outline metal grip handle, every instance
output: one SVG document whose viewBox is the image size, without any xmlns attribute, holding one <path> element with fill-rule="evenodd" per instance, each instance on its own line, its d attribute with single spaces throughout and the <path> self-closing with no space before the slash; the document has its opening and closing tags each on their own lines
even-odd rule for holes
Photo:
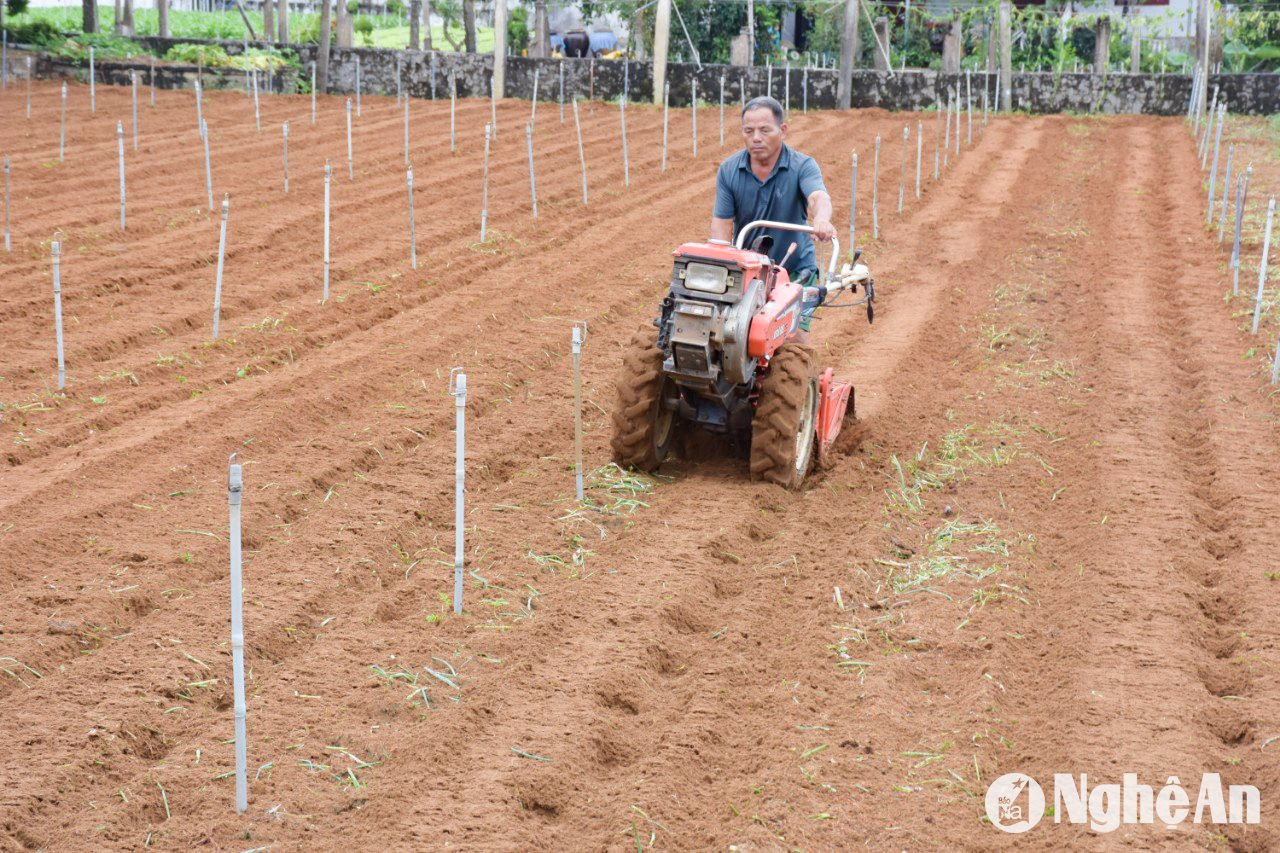
<svg viewBox="0 0 1280 853">
<path fill-rule="evenodd" d="M 767 220 L 757 220 L 749 223 L 740 230 L 735 241 L 736 248 L 742 249 L 748 233 L 757 228 L 769 228 L 812 234 L 816 230 L 811 226 Z M 827 269 L 828 278 L 835 274 L 836 263 L 840 253 L 840 246 L 837 238 L 833 236 L 831 241 L 833 246 Z"/>
</svg>

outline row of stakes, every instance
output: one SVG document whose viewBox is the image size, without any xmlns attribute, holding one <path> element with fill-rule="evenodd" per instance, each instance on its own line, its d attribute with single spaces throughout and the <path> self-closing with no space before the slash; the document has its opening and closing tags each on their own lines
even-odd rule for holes
<svg viewBox="0 0 1280 853">
<path fill-rule="evenodd" d="M 966 74 L 964 92 L 953 86 L 936 112 L 939 128 L 934 132 L 933 175 L 935 181 L 961 149 L 962 124 L 967 116 L 967 144 L 972 144 L 975 106 L 970 74 Z M 410 160 L 410 98 L 403 95 L 403 132 L 408 206 L 410 268 L 417 270 L 413 169 Z M 222 199 L 213 303 L 212 338 L 218 339 L 231 196 Z M 203 155 L 206 202 L 211 213 L 215 208 L 209 126 L 203 115 L 203 88 L 198 80 L 194 87 L 197 127 Z M 491 121 L 484 126 L 483 169 L 479 241 L 487 238 L 489 213 L 489 158 L 491 141 L 497 137 L 496 97 L 491 97 Z M 326 160 L 324 175 L 322 303 L 330 296 L 332 168 Z M 538 103 L 539 72 L 535 70 L 530 117 L 525 129 L 532 217 L 538 216 L 533 134 Z M 117 121 L 120 231 L 127 229 L 127 194 L 123 121 Z M 877 134 L 874 145 L 871 215 L 873 240 L 880 237 L 879 200 L 881 139 Z M 577 97 L 571 99 L 582 185 L 582 205 L 589 204 L 589 187 Z M 359 89 L 355 100 L 346 99 L 346 150 L 349 181 L 355 180 L 352 108 L 360 116 Z M 629 152 L 626 127 L 627 80 L 624 76 L 624 94 L 618 98 L 624 185 L 629 186 Z M 903 126 L 897 211 L 904 211 L 911 128 Z M 852 151 L 849 246 L 856 245 L 857 217 L 858 152 Z M 5 181 L 4 249 L 11 252 L 11 165 L 7 155 L 2 159 Z M 915 198 L 920 199 L 923 167 L 923 121 L 917 121 L 915 151 Z M 664 90 L 661 169 L 667 170 L 670 84 Z M 289 193 L 289 122 L 281 124 L 283 191 Z M 65 81 L 60 90 L 61 109 L 59 161 L 65 160 L 66 122 L 68 90 Z M 260 132 L 262 127 L 256 70 L 249 70 L 247 92 L 254 102 L 255 126 Z M 138 150 L 138 74 L 131 77 L 133 150 Z M 456 150 L 456 78 L 450 77 L 450 150 Z M 694 80 L 691 105 L 693 157 L 697 157 L 697 84 Z M 725 119 L 725 78 L 721 76 L 719 101 L 720 139 L 723 146 Z M 64 352 L 60 333 L 58 337 L 58 391 L 65 390 Z M 982 86 L 980 130 L 987 123 L 990 107 L 987 86 Z M 51 248 L 57 280 L 59 242 L 56 234 Z M 315 91 L 312 87 L 311 122 L 316 123 Z M 55 299 L 55 326 L 60 325 L 60 299 Z M 90 75 L 91 110 L 96 100 L 96 88 Z"/>
<path fill-rule="evenodd" d="M 238 814 L 247 811 L 247 712 L 244 687 L 243 571 L 241 545 L 241 519 L 244 481 L 242 464 L 231 454 L 228 471 L 229 540 L 235 748 L 235 804 Z M 463 610 L 465 556 L 465 456 L 467 377 L 462 367 L 451 370 L 448 389 L 455 402 L 455 542 L 453 612 L 459 615 Z M 581 354 L 588 335 L 586 322 L 574 322 L 571 331 L 572 375 L 574 398 L 574 471 L 576 500 L 584 502 Z M 934 177 L 960 152 L 962 102 L 958 90 L 952 89 L 937 118 L 946 125 L 940 150 L 935 132 Z M 61 304 L 61 241 L 55 238 L 51 246 L 59 391 L 64 389 L 66 377 Z M 218 339 L 230 196 L 222 200 L 214 298 L 212 338 Z M 403 98 L 406 175 L 409 194 L 411 265 L 416 268 L 416 246 L 413 221 L 413 177 L 409 157 L 409 98 Z M 204 154 L 207 202 L 213 207 L 208 125 L 203 116 L 201 87 L 195 88 L 198 126 Z M 331 168 L 326 162 L 324 186 L 324 300 L 328 299 Z M 538 215 L 533 163 L 532 132 L 537 106 L 537 75 L 535 71 L 535 97 L 526 131 L 533 216 Z M 485 125 L 484 182 L 481 221 L 481 240 L 487 224 L 488 167 L 489 141 L 496 133 L 496 120 Z M 117 133 L 120 181 L 121 231 L 126 229 L 126 209 L 123 125 L 117 122 Z M 904 210 L 910 128 L 904 127 L 897 209 Z M 588 203 L 585 159 L 576 97 L 571 101 L 583 181 L 583 205 Z M 872 216 L 873 236 L 879 237 L 878 199 L 880 136 L 876 136 Z M 920 198 L 923 148 L 923 122 L 917 122 L 915 196 Z M 629 185 L 624 96 L 619 101 L 625 183 Z M 5 248 L 10 251 L 9 207 L 9 161 L 5 159 Z M 973 99 L 967 80 L 964 101 L 968 116 L 968 142 L 973 143 Z M 284 192 L 288 192 L 288 122 L 282 125 L 284 178 Z M 347 101 L 347 142 L 349 179 L 353 179 L 351 131 L 351 99 Z M 666 169 L 669 86 L 664 94 L 663 165 Z M 455 134 L 456 80 L 451 80 L 451 150 Z M 255 74 L 251 74 L 249 88 L 255 102 L 255 121 L 261 129 Z M 62 87 L 63 115 L 60 160 L 65 150 L 66 83 Z M 851 207 L 857 197 L 857 155 L 854 151 Z M 136 151 L 136 116 L 137 74 L 132 79 L 134 98 L 134 147 Z M 724 101 L 722 79 L 720 110 L 723 145 Z M 987 122 L 988 101 L 984 90 L 982 124 Z M 695 157 L 696 153 L 696 88 L 693 111 Z M 851 215 L 850 244 L 855 236 L 855 217 Z M 312 118 L 315 123 L 314 88 Z M 355 106 L 359 116 L 359 96 Z"/>
<path fill-rule="evenodd" d="M 1194 78 L 1187 111 L 1187 119 L 1197 140 L 1197 150 L 1202 170 L 1209 169 L 1208 191 L 1206 209 L 1206 224 L 1212 228 L 1217 210 L 1218 240 L 1220 244 L 1224 241 L 1235 144 L 1228 143 L 1223 172 L 1221 196 L 1217 195 L 1217 179 L 1219 170 L 1221 138 L 1227 111 L 1225 99 L 1219 102 L 1220 90 L 1215 86 L 1211 99 L 1206 97 L 1207 75 L 1197 72 Z M 1241 232 L 1245 206 L 1253 170 L 1249 163 L 1242 173 L 1237 173 L 1235 186 L 1233 242 L 1229 265 L 1232 275 L 1232 297 L 1238 296 L 1241 261 Z M 1275 210 L 1275 195 L 1268 198 L 1256 293 L 1251 325 L 1251 334 L 1257 335 L 1261 318 L 1269 261 L 1269 250 Z M 1280 383 L 1280 334 L 1278 332 L 1275 351 L 1272 361 L 1271 384 Z"/>
</svg>

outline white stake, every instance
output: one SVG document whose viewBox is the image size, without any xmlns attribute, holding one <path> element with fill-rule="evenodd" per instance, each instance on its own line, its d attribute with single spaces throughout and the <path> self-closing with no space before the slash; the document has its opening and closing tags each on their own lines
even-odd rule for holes
<svg viewBox="0 0 1280 853">
<path fill-rule="evenodd" d="M 536 126 L 536 112 L 538 103 L 539 87 L 539 68 L 535 67 L 532 94 L 531 109 L 529 125 Z"/>
<path fill-rule="evenodd" d="M 413 182 L 413 172 L 410 165 L 407 170 L 408 205 L 409 217 L 410 250 L 411 260 L 411 268 L 417 270 L 416 240 L 415 223 Z"/>
<path fill-rule="evenodd" d="M 559 63 L 559 105 L 560 121 L 563 125 L 565 121 L 564 99 L 565 93 L 564 64 L 563 57 Z"/>
<path fill-rule="evenodd" d="M 692 155 L 695 160 L 697 156 L 697 81 L 694 77 L 691 81 L 691 115 L 692 129 L 691 133 L 692 139 Z"/>
<path fill-rule="evenodd" d="M 456 98 L 456 77 L 451 74 L 450 79 L 451 88 L 450 117 L 450 151 L 454 152 L 456 139 L 455 128 Z"/>
<path fill-rule="evenodd" d="M 720 79 L 719 114 L 719 129 L 720 147 L 724 147 L 725 120 L 725 75 L 721 74 Z"/>
<path fill-rule="evenodd" d="M 1275 355 L 1273 359 L 1273 366 L 1271 378 L 1271 384 L 1277 384 L 1280 380 L 1280 334 L 1278 334 Z"/>
<path fill-rule="evenodd" d="M 582 394 L 580 368 L 581 349 L 587 338 L 587 324 L 583 321 L 577 321 L 572 327 L 572 357 L 574 400 L 574 438 L 576 499 L 580 504 L 584 499 L 584 483 L 582 449 L 582 437 L 583 433 L 581 412 L 582 406 Z"/>
<path fill-rule="evenodd" d="M 244 680 L 244 635 L 242 609 L 243 588 L 241 542 L 241 506 L 243 486 L 242 466 L 237 462 L 237 455 L 233 453 L 229 459 L 228 493 L 231 612 L 231 639 L 233 663 L 233 706 L 235 749 L 235 803 L 237 814 L 244 814 L 247 809 L 247 767 L 246 706 Z"/>
<path fill-rule="evenodd" d="M 347 155 L 349 171 L 349 180 L 354 180 L 353 156 L 352 133 L 352 124 L 351 113 L 352 103 L 350 97 L 346 101 L 346 129 Z"/>
<path fill-rule="evenodd" d="M 138 149 L 138 124 L 137 93 L 137 71 L 132 71 L 131 76 L 132 100 L 132 135 L 133 149 L 136 153 Z"/>
<path fill-rule="evenodd" d="M 579 118 L 579 112 L 577 106 L 577 96 L 573 100 L 573 111 L 575 123 L 582 176 L 583 202 L 584 206 L 588 204 L 588 191 L 587 176 L 584 151 Z"/>
<path fill-rule="evenodd" d="M 1234 144 L 1229 142 L 1223 181 L 1223 189 L 1218 219 L 1219 225 L 1219 233 L 1218 235 L 1219 243 L 1223 242 L 1225 231 L 1225 225 L 1227 206 L 1227 202 L 1229 190 L 1232 166 Z"/>
<path fill-rule="evenodd" d="M 409 98 L 404 98 L 403 107 L 404 118 L 403 122 L 404 148 L 404 156 L 406 167 L 410 164 L 409 124 L 410 119 L 409 106 Z"/>
<path fill-rule="evenodd" d="M 310 67 L 311 85 L 311 123 L 314 127 L 316 123 L 316 64 L 313 60 Z"/>
<path fill-rule="evenodd" d="M 34 74 L 32 57 L 28 55 L 27 60 L 26 110 L 26 118 L 30 120 L 31 114 L 31 91 L 32 81 Z"/>
<path fill-rule="evenodd" d="M 257 69 L 255 68 L 252 75 L 252 83 L 254 103 L 255 121 L 257 131 L 261 133 L 260 106 L 259 91 Z"/>
<path fill-rule="evenodd" d="M 120 231 L 126 230 L 126 193 L 124 151 L 124 140 L 122 122 L 118 121 L 117 127 L 119 177 L 120 215 Z"/>
<path fill-rule="evenodd" d="M 397 53 L 396 56 L 396 89 L 397 105 L 402 101 L 402 75 L 401 64 L 402 66 L 401 54 Z"/>
<path fill-rule="evenodd" d="M 1218 118 L 1213 146 L 1212 167 L 1209 178 L 1207 213 L 1207 223 L 1211 225 L 1213 220 L 1213 203 L 1216 192 L 1216 182 L 1219 159 L 1220 143 L 1226 110 L 1225 102 L 1218 107 Z"/>
<path fill-rule="evenodd" d="M 966 144 L 972 146 L 973 117 L 973 103 L 971 87 L 971 72 L 966 70 L 965 74 L 966 92 L 967 130 L 967 137 Z"/>
<path fill-rule="evenodd" d="M 922 121 L 918 120 L 917 135 L 917 157 L 915 173 L 915 196 L 918 200 L 921 196 L 921 172 L 922 150 L 923 139 L 922 126 Z"/>
<path fill-rule="evenodd" d="M 665 82 L 664 87 L 663 112 L 663 143 L 662 152 L 661 171 L 665 172 L 666 168 L 667 156 L 669 97 L 669 82 Z"/>
<path fill-rule="evenodd" d="M 65 147 L 66 127 L 67 89 L 66 83 L 64 81 L 61 87 L 61 111 L 60 128 L 59 151 L 59 163 L 64 162 Z"/>
<path fill-rule="evenodd" d="M 455 399 L 456 444 L 455 449 L 455 546 L 453 612 L 458 615 L 462 612 L 463 600 L 464 538 L 465 434 L 465 412 L 467 388 L 466 375 L 459 366 L 451 371 L 449 392 Z"/>
<path fill-rule="evenodd" d="M 622 151 L 624 163 L 624 186 L 629 188 L 629 158 L 627 136 L 625 114 L 625 106 L 626 102 L 624 97 L 620 96 L 619 100 L 621 133 Z"/>
<path fill-rule="evenodd" d="M 944 145 L 943 148 L 943 166 L 946 167 L 949 163 L 949 155 L 951 144 L 951 119 L 952 103 L 949 93 L 946 107 Z"/>
<path fill-rule="evenodd" d="M 285 195 L 289 192 L 288 142 L 289 136 L 289 124 L 286 120 L 282 125 L 283 161 L 283 185 Z"/>
<path fill-rule="evenodd" d="M 194 91 L 196 99 L 197 113 L 197 127 L 199 128 L 203 125 L 202 110 L 202 86 L 198 78 L 194 84 Z"/>
<path fill-rule="evenodd" d="M 6 154 L 3 159 L 3 167 L 5 182 L 5 197 L 4 201 L 5 215 L 5 220 L 4 243 L 6 252 L 11 252 L 10 208 L 10 175 L 11 169 L 9 157 Z"/>
<path fill-rule="evenodd" d="M 1237 190 L 1234 226 L 1234 240 L 1231 258 L 1231 266 L 1233 274 L 1233 296 L 1238 295 L 1239 291 L 1239 281 L 1241 230 L 1244 204 L 1246 199 L 1248 186 L 1251 177 L 1252 167 L 1250 163 L 1238 184 Z"/>
<path fill-rule="evenodd" d="M 1269 259 L 1269 248 L 1275 205 L 1275 199 L 1273 195 L 1269 200 L 1264 235 L 1264 240 L 1259 270 L 1259 278 L 1252 324 L 1251 332 L 1257 334 Z"/>
<path fill-rule="evenodd" d="M 898 197 L 897 212 L 902 213 L 904 205 L 905 189 L 905 179 L 907 159 L 907 152 L 909 141 L 909 126 L 904 126 L 902 137 L 903 139 L 903 145 L 901 154 L 900 175 L 900 183 Z"/>
<path fill-rule="evenodd" d="M 851 201 L 849 227 L 849 248 L 851 252 L 856 249 L 855 235 L 856 213 L 856 199 L 858 168 L 858 156 L 856 150 L 852 152 Z"/>
<path fill-rule="evenodd" d="M 57 366 L 57 387 L 59 391 L 63 391 L 65 387 L 66 372 L 65 368 L 60 277 L 60 240 L 54 239 L 51 247 L 54 302 Z"/>
<path fill-rule="evenodd" d="M 785 65 L 784 84 L 784 113 L 790 114 L 790 63 L 788 59 Z"/>
<path fill-rule="evenodd" d="M 331 165 L 326 161 L 324 176 L 324 205 L 323 228 L 323 288 L 322 303 L 327 303 L 330 287 L 330 205 Z"/>
<path fill-rule="evenodd" d="M 875 146 L 873 166 L 873 202 L 872 207 L 873 229 L 873 239 L 878 239 L 879 235 L 878 226 L 878 170 L 879 156 L 881 140 L 878 134 L 875 138 Z"/>
<path fill-rule="evenodd" d="M 202 122 L 200 135 L 203 144 L 207 197 L 209 211 L 212 212 L 214 208 L 213 203 L 209 133 L 206 123 Z"/>
<path fill-rule="evenodd" d="M 91 101 L 91 113 L 96 113 L 96 94 L 95 71 L 95 47 L 89 46 L 89 77 Z"/>
<path fill-rule="evenodd" d="M 491 128 L 487 123 L 484 129 L 484 151 L 482 197 L 482 213 L 480 235 L 480 243 L 484 242 L 486 237 L 487 223 L 487 214 L 489 159 Z"/>
<path fill-rule="evenodd" d="M 496 142 L 498 132 L 498 127 L 496 117 L 496 111 L 497 95 L 495 81 L 492 75 L 490 79 L 491 99 L 491 114 L 492 136 Z"/>
<path fill-rule="evenodd" d="M 533 129 L 532 123 L 526 123 L 526 135 L 530 189 L 531 193 L 532 211 L 533 218 L 537 219 L 537 202 L 535 176 L 532 139 Z"/>
<path fill-rule="evenodd" d="M 221 208 L 221 218 L 218 257 L 216 269 L 212 332 L 212 339 L 217 340 L 219 336 L 220 324 L 220 307 L 225 257 L 227 226 L 229 207 L 229 195 L 225 195 Z"/>
<path fill-rule="evenodd" d="M 802 113 L 807 114 L 808 106 L 808 74 L 809 68 L 807 64 L 806 64 L 802 72 Z"/>
<path fill-rule="evenodd" d="M 359 55 L 355 56 L 355 77 L 356 99 L 356 113 L 357 117 L 361 117 L 361 63 Z"/>
</svg>

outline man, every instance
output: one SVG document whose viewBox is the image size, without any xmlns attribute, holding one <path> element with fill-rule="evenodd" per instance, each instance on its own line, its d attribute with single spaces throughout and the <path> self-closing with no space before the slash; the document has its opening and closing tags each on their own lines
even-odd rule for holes
<svg viewBox="0 0 1280 853">
<path fill-rule="evenodd" d="M 819 240 L 828 243 L 836 234 L 831 223 L 832 205 L 816 161 L 784 144 L 788 131 L 782 106 L 772 97 L 757 97 L 747 102 L 742 111 L 742 130 L 745 148 L 724 161 L 718 169 L 715 201 L 711 222 L 711 238 L 732 242 L 743 227 L 753 220 L 771 220 L 799 224 L 810 221 Z M 762 233 L 770 235 L 773 241 L 767 253 L 776 264 L 782 260 L 793 241 L 797 248 L 785 262 L 792 281 L 804 283 L 817 272 L 816 252 L 809 234 L 769 229 L 762 229 L 747 235 L 746 246 Z M 800 329 L 807 332 L 811 315 L 801 317 Z"/>
</svg>

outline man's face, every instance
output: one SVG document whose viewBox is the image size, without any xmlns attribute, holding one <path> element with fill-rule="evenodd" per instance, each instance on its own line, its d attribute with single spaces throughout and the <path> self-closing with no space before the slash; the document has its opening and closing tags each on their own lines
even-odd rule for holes
<svg viewBox="0 0 1280 853">
<path fill-rule="evenodd" d="M 785 122 L 779 125 L 771 110 L 766 107 L 761 107 L 749 110 L 743 114 L 743 124 L 742 128 L 744 143 L 754 160 L 767 161 L 773 158 L 780 150 L 787 132 L 787 126 Z"/>
</svg>

